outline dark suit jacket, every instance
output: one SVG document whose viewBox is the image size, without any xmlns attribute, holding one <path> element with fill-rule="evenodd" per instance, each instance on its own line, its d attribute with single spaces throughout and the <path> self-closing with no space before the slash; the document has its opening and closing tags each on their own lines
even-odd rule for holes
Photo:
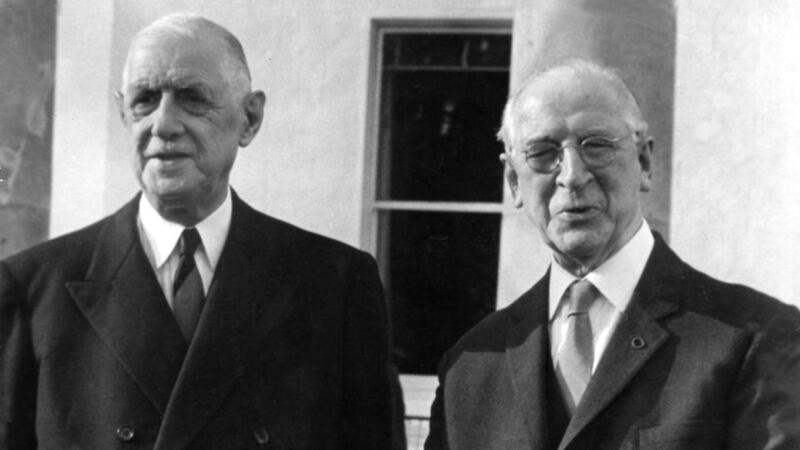
<svg viewBox="0 0 800 450">
<path fill-rule="evenodd" d="M 182 449 L 274 448 L 279 449 L 390 449 L 390 384 L 385 306 L 374 260 L 365 253 L 258 213 L 234 195 L 231 226 L 194 340 L 186 345 L 140 244 L 136 223 L 138 197 L 113 215 L 89 227 L 18 254 L 0 264 L 0 448 L 95 449 L 131 448 Z"/>
<path fill-rule="evenodd" d="M 566 416 L 560 426 L 557 383 L 553 381 L 548 334 L 548 274 L 510 306 L 489 316 L 465 335 L 443 358 L 426 449 L 670 449 L 800 449 L 800 315 L 797 310 L 746 287 L 723 283 L 693 269 L 679 259 L 657 235 L 656 244 L 628 306 L 571 420 Z"/>
</svg>

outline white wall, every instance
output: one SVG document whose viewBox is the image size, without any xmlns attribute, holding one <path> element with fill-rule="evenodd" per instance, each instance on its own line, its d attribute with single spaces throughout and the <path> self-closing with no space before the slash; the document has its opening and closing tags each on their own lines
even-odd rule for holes
<svg viewBox="0 0 800 450">
<path fill-rule="evenodd" d="M 102 201 L 107 183 L 107 171 L 106 150 L 108 143 L 109 102 L 111 101 L 110 68 L 113 6 L 110 2 L 86 2 L 82 0 L 59 0 L 58 9 L 56 43 L 56 71 L 54 101 L 52 182 L 50 232 L 51 236 L 59 235 L 94 221 L 106 214 Z"/>
<path fill-rule="evenodd" d="M 723 1 L 679 0 L 673 162 L 672 224 L 671 243 L 681 256 L 696 267 L 722 279 L 747 284 L 800 306 L 800 185 L 798 181 L 800 130 L 800 3 L 795 0 L 729 0 Z"/>
</svg>

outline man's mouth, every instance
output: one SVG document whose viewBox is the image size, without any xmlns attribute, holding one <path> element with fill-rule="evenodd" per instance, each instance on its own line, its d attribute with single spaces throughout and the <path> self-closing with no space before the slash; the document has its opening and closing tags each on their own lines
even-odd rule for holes
<svg viewBox="0 0 800 450">
<path fill-rule="evenodd" d="M 166 162 L 172 161 L 176 161 L 188 158 L 191 156 L 185 153 L 175 152 L 165 152 L 163 153 L 156 153 L 148 157 L 148 159 L 154 159 Z"/>
<path fill-rule="evenodd" d="M 600 210 L 598 208 L 591 206 L 576 206 L 562 209 L 557 215 L 564 220 L 571 221 L 576 221 L 587 220 L 592 218 L 599 213 Z"/>
<path fill-rule="evenodd" d="M 586 212 L 594 208 L 590 206 L 575 206 L 577 207 L 566 208 L 567 213 L 568 212 L 575 213 L 581 213 Z"/>
</svg>

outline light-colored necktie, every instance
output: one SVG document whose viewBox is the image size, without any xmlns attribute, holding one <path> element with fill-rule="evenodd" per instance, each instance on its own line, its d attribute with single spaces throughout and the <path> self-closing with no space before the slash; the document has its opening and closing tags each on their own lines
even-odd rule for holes
<svg viewBox="0 0 800 450">
<path fill-rule="evenodd" d="M 567 294 L 569 301 L 569 311 L 567 319 L 567 333 L 564 341 L 556 357 L 556 369 L 563 394 L 567 401 L 570 413 L 574 412 L 575 408 L 579 403 L 591 376 L 594 355 L 593 342 L 593 336 L 589 314 L 589 310 L 598 293 L 595 287 L 587 280 L 575 281 L 568 289 Z"/>
<path fill-rule="evenodd" d="M 201 278 L 194 259 L 194 254 L 201 242 L 199 234 L 195 228 L 188 228 L 183 231 L 179 243 L 179 263 L 175 275 L 173 285 L 173 308 L 175 317 L 181 331 L 187 342 L 191 342 L 205 302 L 205 296 Z"/>
</svg>

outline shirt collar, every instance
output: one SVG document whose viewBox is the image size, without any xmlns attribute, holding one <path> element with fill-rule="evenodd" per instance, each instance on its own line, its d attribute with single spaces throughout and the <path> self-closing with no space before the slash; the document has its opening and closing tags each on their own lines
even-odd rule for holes
<svg viewBox="0 0 800 450">
<path fill-rule="evenodd" d="M 141 195 L 139 203 L 139 218 L 143 230 L 152 251 L 156 268 L 162 267 L 173 252 L 185 226 L 164 219 L 155 209 L 145 197 L 145 195 Z M 211 214 L 195 226 L 202 239 L 202 246 L 209 261 L 212 270 L 215 270 L 223 249 L 230 227 L 232 212 L 231 194 L 228 192 L 222 204 Z"/>
<path fill-rule="evenodd" d="M 620 250 L 594 270 L 585 276 L 616 309 L 621 312 L 626 309 L 654 245 L 654 240 L 650 227 L 644 219 L 639 229 L 631 239 Z M 549 318 L 553 319 L 565 291 L 577 278 L 558 264 L 554 259 L 551 264 L 549 288 Z"/>
</svg>

